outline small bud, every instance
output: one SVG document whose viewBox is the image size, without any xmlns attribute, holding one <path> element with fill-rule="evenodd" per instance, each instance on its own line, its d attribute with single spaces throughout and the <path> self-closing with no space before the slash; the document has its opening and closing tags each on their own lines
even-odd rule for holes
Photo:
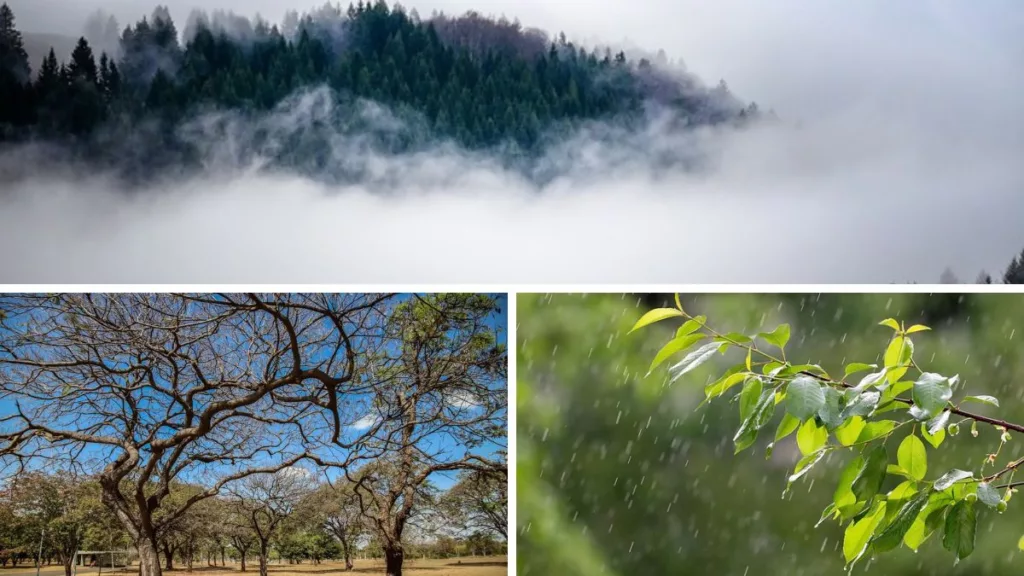
<svg viewBox="0 0 1024 576">
<path fill-rule="evenodd" d="M 971 431 L 971 433 L 973 437 L 977 437 L 978 435 L 977 424 L 976 420 L 975 422 L 972 422 Z"/>
<path fill-rule="evenodd" d="M 999 513 L 1003 513 L 1008 507 L 1007 501 L 1001 500 L 998 503 L 996 508 Z"/>
<path fill-rule="evenodd" d="M 1001 442 L 1005 443 L 1010 441 L 1011 438 L 1008 432 L 1003 432 L 1001 436 Z"/>
<path fill-rule="evenodd" d="M 978 499 L 977 494 L 973 493 L 969 493 L 965 496 L 965 500 L 968 502 L 974 502 Z"/>
<path fill-rule="evenodd" d="M 953 424 L 949 424 L 947 428 L 948 433 L 952 436 L 956 436 L 958 434 L 959 430 L 959 425 L 954 423 Z"/>
</svg>

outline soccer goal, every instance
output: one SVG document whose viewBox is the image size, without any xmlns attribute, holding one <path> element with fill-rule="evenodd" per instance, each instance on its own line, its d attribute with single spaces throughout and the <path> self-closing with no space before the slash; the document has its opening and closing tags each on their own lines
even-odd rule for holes
<svg viewBox="0 0 1024 576">
<path fill-rule="evenodd" d="M 134 559 L 135 552 L 126 550 L 119 551 L 78 551 L 75 555 L 73 567 L 73 575 L 77 576 L 78 568 L 96 568 L 101 575 L 106 568 L 108 572 L 127 572 Z"/>
</svg>

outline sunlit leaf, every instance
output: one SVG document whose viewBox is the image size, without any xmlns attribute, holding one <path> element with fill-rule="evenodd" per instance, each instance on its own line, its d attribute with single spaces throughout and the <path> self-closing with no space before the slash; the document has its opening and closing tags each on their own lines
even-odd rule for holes
<svg viewBox="0 0 1024 576">
<path fill-rule="evenodd" d="M 748 378 L 745 382 L 742 390 L 740 394 L 739 404 L 740 416 L 741 421 L 747 420 L 760 399 L 762 390 L 762 384 L 760 378 Z"/>
<path fill-rule="evenodd" d="M 851 563 L 858 559 L 866 550 L 869 541 L 880 523 L 885 518 L 886 505 L 885 501 L 880 501 L 872 507 L 870 512 L 859 520 L 850 524 L 844 532 L 843 551 L 847 564 Z"/>
<path fill-rule="evenodd" d="M 706 316 L 703 315 L 699 315 L 688 320 L 681 325 L 676 333 L 676 339 L 693 333 L 697 330 L 705 325 L 706 321 Z"/>
<path fill-rule="evenodd" d="M 800 425 L 800 421 L 788 413 L 783 415 L 783 417 L 777 429 L 774 440 L 777 442 L 791 434 L 798 429 Z"/>
<path fill-rule="evenodd" d="M 944 441 L 946 434 L 945 428 L 939 428 L 933 435 L 928 429 L 928 425 L 922 425 L 922 437 L 937 450 Z M 944 412 L 943 414 L 948 414 L 948 412 Z M 942 417 L 941 414 L 937 419 Z"/>
<path fill-rule="evenodd" d="M 878 325 L 887 326 L 898 332 L 900 331 L 900 325 L 894 318 L 888 318 L 878 323 L 880 324 Z"/>
<path fill-rule="evenodd" d="M 629 332 L 630 333 L 654 323 L 670 318 L 677 317 L 682 317 L 683 313 L 679 310 L 671 308 L 658 308 L 650 311 L 645 314 L 637 321 Z"/>
<path fill-rule="evenodd" d="M 825 402 L 818 411 L 818 416 L 827 429 L 832 430 L 843 423 L 841 402 L 843 398 L 842 393 L 828 386 L 825 390 Z"/>
<path fill-rule="evenodd" d="M 767 342 L 781 349 L 788 343 L 790 336 L 790 328 L 789 324 L 780 324 L 776 329 L 769 333 L 759 333 L 758 336 Z"/>
<path fill-rule="evenodd" d="M 716 381 L 705 387 L 705 396 L 709 399 L 723 395 L 727 391 L 736 385 L 750 377 L 748 374 L 742 371 L 742 367 L 737 367 L 734 372 L 732 369 Z"/>
<path fill-rule="evenodd" d="M 870 370 L 877 368 L 877 364 L 869 364 L 856 362 L 849 364 L 845 367 L 844 378 L 849 376 L 863 371 Z"/>
<path fill-rule="evenodd" d="M 899 447 L 897 453 L 897 460 L 900 467 L 907 471 L 912 478 L 916 480 L 923 480 L 927 471 L 927 457 L 924 445 L 920 439 L 915 435 L 911 434 L 904 438 Z"/>
<path fill-rule="evenodd" d="M 912 326 L 906 330 L 906 334 L 911 334 L 924 331 L 930 331 L 931 328 L 924 325 L 918 324 Z"/>
<path fill-rule="evenodd" d="M 797 444 L 802 454 L 806 455 L 811 454 L 819 450 L 827 442 L 828 434 L 826 429 L 817 425 L 814 419 L 808 419 L 799 429 L 797 433 Z"/>
<path fill-rule="evenodd" d="M 841 445 L 845 446 L 849 446 L 856 443 L 861 433 L 864 429 L 866 424 L 863 418 L 859 416 L 854 416 L 845 421 L 842 425 L 837 428 L 834 433 Z"/>
<path fill-rule="evenodd" d="M 857 439 L 857 443 L 866 443 L 886 435 L 890 433 L 895 427 L 897 423 L 891 420 L 882 420 L 878 421 L 872 421 L 868 422 L 860 434 Z"/>
<path fill-rule="evenodd" d="M 904 366 L 908 364 L 913 354 L 914 346 L 910 339 L 903 336 L 896 336 L 890 343 L 887 348 L 884 355 L 884 364 L 887 368 L 892 367 Z M 895 377 L 890 380 L 895 380 Z"/>
<path fill-rule="evenodd" d="M 887 494 L 887 499 L 892 500 L 903 500 L 909 498 L 917 493 L 917 486 L 915 482 L 911 480 L 908 480 L 901 483 Z"/>
</svg>

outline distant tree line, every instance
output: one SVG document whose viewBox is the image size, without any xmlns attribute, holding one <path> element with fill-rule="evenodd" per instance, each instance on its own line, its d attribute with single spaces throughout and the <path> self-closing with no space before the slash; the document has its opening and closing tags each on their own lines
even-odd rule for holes
<svg viewBox="0 0 1024 576">
<path fill-rule="evenodd" d="M 287 469 L 277 473 L 250 477 L 226 494 L 200 502 L 161 530 L 159 537 L 161 559 L 165 569 L 227 566 L 229 561 L 245 572 L 255 564 L 264 576 L 271 561 L 295 564 L 342 560 L 350 571 L 356 558 L 384 558 L 384 549 L 372 523 L 365 519 L 352 483 L 321 481 L 300 469 Z M 98 478 L 63 471 L 51 473 L 35 471 L 15 476 L 0 486 L 0 567 L 36 564 L 63 565 L 67 576 L 71 575 L 76 552 L 81 550 L 130 551 L 114 559 L 117 564 L 132 563 L 133 540 L 103 502 Z M 418 518 L 443 515 L 443 523 L 420 522 L 403 537 L 409 558 L 446 558 L 461 556 L 506 554 L 507 484 L 492 476 L 465 472 L 449 490 L 440 490 L 429 483 L 423 490 L 424 503 L 415 511 Z M 203 492 L 206 486 L 174 481 L 169 497 L 177 502 Z M 502 508 L 501 521 L 480 521 L 480 509 Z M 387 467 L 371 465 L 361 475 L 388 471 Z M 108 563 L 109 559 L 85 557 L 82 562 Z"/>
<path fill-rule="evenodd" d="M 0 142 L 44 140 L 70 143 L 90 161 L 124 162 L 123 153 L 114 144 L 129 141 L 134 149 L 147 140 L 175 163 L 195 161 L 197 152 L 176 129 L 184 121 L 210 109 L 232 110 L 247 114 L 270 110 L 301 88 L 327 85 L 342 103 L 364 98 L 387 105 L 412 127 L 380 144 L 386 150 L 399 153 L 446 137 L 470 149 L 497 149 L 525 155 L 540 149 L 545 135 L 593 119 L 628 121 L 641 119 L 646 103 L 653 101 L 676 110 L 689 123 L 741 122 L 758 113 L 756 105 L 745 107 L 731 95 L 724 83 L 712 89 L 677 81 L 645 59 L 632 63 L 623 52 L 589 51 L 561 37 L 549 43 L 544 35 L 504 20 L 494 21 L 474 13 L 455 19 L 439 16 L 426 21 L 382 1 L 371 4 L 360 2 L 344 10 L 329 5 L 312 14 L 287 19 L 281 28 L 261 21 L 230 24 L 193 14 L 182 38 L 164 6 L 121 32 L 119 55 L 97 54 L 83 36 L 65 62 L 51 49 L 34 75 L 11 9 L 5 4 L 0 9 Z M 318 154 L 316 137 L 287 147 L 296 159 Z M 351 117 L 333 118 L 334 129 L 351 124 Z M 109 146 L 81 146 L 99 139 Z"/>
</svg>

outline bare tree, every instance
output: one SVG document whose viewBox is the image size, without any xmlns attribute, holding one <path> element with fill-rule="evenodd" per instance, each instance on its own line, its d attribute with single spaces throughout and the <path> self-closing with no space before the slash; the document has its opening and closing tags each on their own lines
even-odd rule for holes
<svg viewBox="0 0 1024 576">
<path fill-rule="evenodd" d="M 262 474 L 250 476 L 230 489 L 237 506 L 243 511 L 249 528 L 256 537 L 255 542 L 258 546 L 260 576 L 267 576 L 269 549 L 269 544 L 280 524 L 292 514 L 296 507 L 314 488 L 314 482 L 311 473 L 302 468 L 285 468 L 273 474 Z"/>
<path fill-rule="evenodd" d="M 237 480 L 290 467 L 307 456 L 310 442 L 326 441 L 353 451 L 359 441 L 342 439 L 342 432 L 351 422 L 343 398 L 362 389 L 353 381 L 360 357 L 376 357 L 385 340 L 379 336 L 394 300 L 392 295 L 311 295 L 60 294 L 0 296 L 0 403 L 12 406 L 10 413 L 0 413 L 0 472 L 65 461 L 98 474 L 104 504 L 113 511 L 138 546 L 141 576 L 161 576 L 157 534 L 196 505 Z M 187 474 L 203 477 L 205 489 L 172 506 L 167 502 L 172 480 Z"/>
<path fill-rule="evenodd" d="M 506 427 L 507 351 L 493 322 L 499 301 L 486 295 L 448 294 L 411 299 L 400 304 L 388 319 L 386 330 L 394 344 L 380 351 L 369 369 L 371 409 L 361 424 L 370 427 L 361 445 L 359 459 L 378 459 L 378 463 L 355 470 L 350 466 L 344 469 L 365 520 L 382 545 L 387 576 L 401 576 L 404 559 L 403 533 L 434 473 L 471 469 L 501 474 L 505 467 L 488 456 L 505 447 Z"/>
</svg>

